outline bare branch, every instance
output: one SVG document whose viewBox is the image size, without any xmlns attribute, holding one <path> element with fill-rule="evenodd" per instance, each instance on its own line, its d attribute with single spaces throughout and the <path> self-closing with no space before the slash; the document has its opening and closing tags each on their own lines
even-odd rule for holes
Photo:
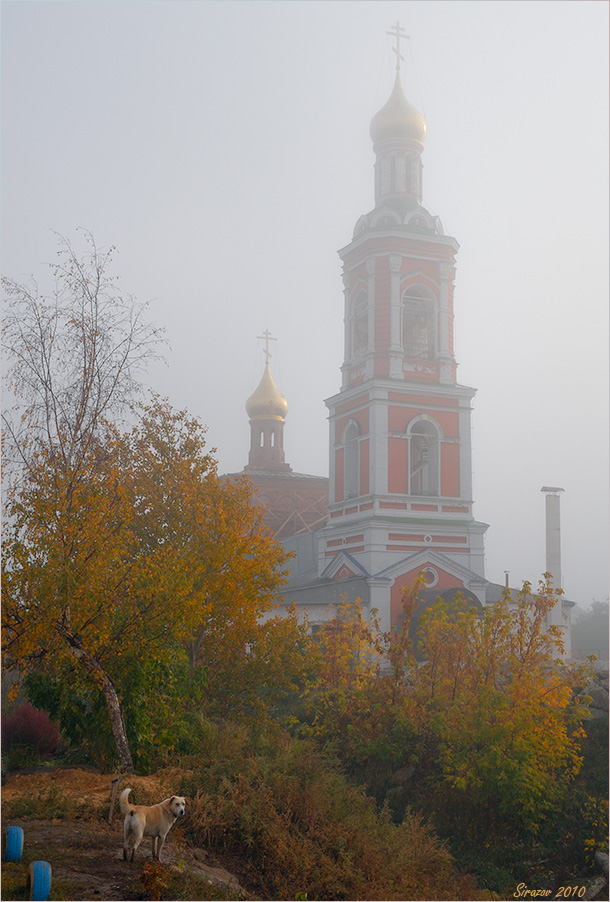
<svg viewBox="0 0 610 902">
<path fill-rule="evenodd" d="M 145 321 L 146 305 L 137 303 L 132 296 L 123 294 L 110 271 L 114 249 L 99 250 L 91 233 L 84 232 L 89 251 L 80 259 L 67 238 L 59 236 L 58 262 L 49 265 L 54 279 L 54 287 L 49 295 L 42 294 L 35 279 L 24 285 L 8 278 L 3 279 L 7 303 L 2 342 L 7 358 L 7 384 L 17 406 L 4 414 L 7 444 L 13 450 L 13 460 L 24 463 L 40 442 L 53 449 L 64 466 L 74 465 L 82 451 L 94 438 L 103 420 L 120 417 L 130 403 L 142 390 L 141 379 L 149 362 L 161 355 L 162 331 Z"/>
</svg>

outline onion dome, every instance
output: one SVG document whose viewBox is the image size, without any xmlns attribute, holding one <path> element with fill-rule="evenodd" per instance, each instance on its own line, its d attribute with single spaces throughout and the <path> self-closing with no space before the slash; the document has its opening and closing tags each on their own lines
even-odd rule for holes
<svg viewBox="0 0 610 902">
<path fill-rule="evenodd" d="M 268 365 L 266 365 L 262 378 L 258 386 L 246 403 L 246 411 L 251 419 L 263 417 L 272 417 L 284 419 L 287 413 L 288 407 L 287 401 L 280 393 L 273 379 Z"/>
<path fill-rule="evenodd" d="M 371 122 L 370 133 L 374 145 L 385 141 L 398 139 L 414 141 L 423 145 L 426 133 L 426 123 L 423 115 L 416 110 L 408 100 L 403 90 L 398 71 L 391 96 L 383 108 L 376 113 Z"/>
</svg>

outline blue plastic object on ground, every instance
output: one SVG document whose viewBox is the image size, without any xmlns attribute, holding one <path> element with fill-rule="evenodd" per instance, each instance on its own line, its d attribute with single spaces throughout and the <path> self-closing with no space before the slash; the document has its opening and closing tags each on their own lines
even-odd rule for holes
<svg viewBox="0 0 610 902">
<path fill-rule="evenodd" d="M 38 902 L 48 902 L 51 888 L 51 866 L 47 861 L 38 860 L 30 863 L 28 877 L 29 899 Z"/>
<path fill-rule="evenodd" d="M 6 848 L 5 857 L 6 861 L 19 861 L 22 855 L 24 836 L 22 828 L 14 825 L 9 825 L 6 830 Z"/>
</svg>

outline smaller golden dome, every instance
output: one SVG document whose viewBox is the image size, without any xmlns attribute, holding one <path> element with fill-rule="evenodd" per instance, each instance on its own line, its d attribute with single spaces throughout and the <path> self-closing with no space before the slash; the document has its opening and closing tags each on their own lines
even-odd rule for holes
<svg viewBox="0 0 610 902">
<path fill-rule="evenodd" d="M 370 129 L 370 134 L 374 144 L 378 144 L 382 141 L 396 139 L 404 139 L 414 141 L 422 145 L 426 135 L 426 123 L 422 114 L 412 106 L 404 94 L 399 73 L 397 73 L 393 91 L 384 107 L 376 113 L 371 122 Z"/>
<path fill-rule="evenodd" d="M 273 379 L 268 365 L 266 365 L 262 378 L 258 386 L 246 403 L 246 411 L 251 419 L 262 417 L 273 417 L 284 419 L 288 409 L 288 403 L 279 391 Z"/>
</svg>

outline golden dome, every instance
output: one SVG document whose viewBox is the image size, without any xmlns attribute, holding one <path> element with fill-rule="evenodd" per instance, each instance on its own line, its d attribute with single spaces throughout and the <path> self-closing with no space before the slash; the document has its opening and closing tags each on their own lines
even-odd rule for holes
<svg viewBox="0 0 610 902">
<path fill-rule="evenodd" d="M 401 83 L 399 73 L 397 73 L 393 91 L 384 107 L 376 113 L 371 122 L 370 129 L 370 134 L 374 144 L 393 139 L 404 139 L 414 141 L 423 145 L 426 133 L 426 123 L 423 115 L 416 110 L 405 96 Z"/>
<path fill-rule="evenodd" d="M 288 409 L 288 403 L 279 391 L 273 379 L 268 365 L 266 365 L 262 378 L 257 388 L 246 403 L 246 411 L 251 419 L 262 417 L 273 417 L 284 419 Z"/>
</svg>

